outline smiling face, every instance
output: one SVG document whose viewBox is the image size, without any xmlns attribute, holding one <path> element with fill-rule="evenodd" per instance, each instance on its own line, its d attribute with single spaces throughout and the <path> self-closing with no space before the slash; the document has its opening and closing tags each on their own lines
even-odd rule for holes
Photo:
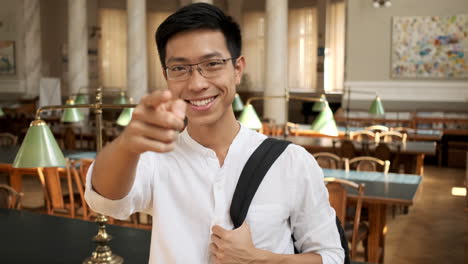
<svg viewBox="0 0 468 264">
<path fill-rule="evenodd" d="M 200 74 L 196 66 L 192 66 L 192 72 L 190 77 L 186 80 L 167 80 L 168 87 L 175 97 L 183 99 L 188 103 L 186 113 L 189 124 L 205 126 L 211 126 L 221 122 L 224 118 L 233 116 L 232 102 L 236 92 L 235 86 L 240 83 L 241 77 L 245 62 L 242 56 L 235 60 L 235 67 L 232 63 L 232 60 L 227 60 L 222 70 L 213 77 L 206 78 Z M 225 37 L 221 32 L 210 30 L 197 30 L 193 31 L 183 32 L 174 36 L 167 42 L 165 63 L 167 67 L 199 63 L 214 59 L 226 59 L 231 57 L 226 45 Z"/>
</svg>

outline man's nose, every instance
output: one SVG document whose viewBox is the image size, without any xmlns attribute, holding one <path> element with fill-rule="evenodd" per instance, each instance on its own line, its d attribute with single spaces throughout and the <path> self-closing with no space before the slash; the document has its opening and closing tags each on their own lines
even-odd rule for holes
<svg viewBox="0 0 468 264">
<path fill-rule="evenodd" d="M 201 71 L 198 67 L 196 67 L 196 66 L 192 68 L 192 72 L 190 77 L 188 81 L 189 81 L 188 88 L 192 91 L 200 91 L 204 89 L 208 88 L 208 82 L 206 78 L 202 76 Z"/>
</svg>

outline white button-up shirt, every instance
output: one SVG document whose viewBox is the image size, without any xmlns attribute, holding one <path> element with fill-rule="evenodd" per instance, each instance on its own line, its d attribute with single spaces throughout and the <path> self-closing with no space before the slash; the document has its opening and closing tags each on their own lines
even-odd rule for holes
<svg viewBox="0 0 468 264">
<path fill-rule="evenodd" d="M 88 171 L 85 197 L 89 205 L 93 210 L 118 219 L 125 219 L 135 212 L 146 212 L 153 216 L 152 238 L 149 263 L 167 264 L 178 263 L 210 263 L 211 226 L 218 224 L 229 229 L 233 228 L 229 213 L 232 197 L 241 172 L 249 157 L 266 137 L 245 127 L 241 126 L 239 133 L 232 142 L 222 168 L 214 151 L 201 145 L 192 139 L 186 130 L 180 134 L 174 151 L 167 153 L 147 152 L 141 155 L 134 184 L 128 195 L 120 200 L 109 200 L 95 192 L 91 187 L 92 167 Z M 246 219 L 250 226 L 253 241 L 256 247 L 276 253 L 287 254 L 294 254 L 291 233 L 296 238 L 295 246 L 302 252 L 315 252 L 321 255 L 324 263 L 343 263 L 344 255 L 335 221 L 335 211 L 329 206 L 328 193 L 323 181 L 323 173 L 312 156 L 300 146 L 290 144 L 272 166 L 264 178 L 252 201 Z"/>
</svg>

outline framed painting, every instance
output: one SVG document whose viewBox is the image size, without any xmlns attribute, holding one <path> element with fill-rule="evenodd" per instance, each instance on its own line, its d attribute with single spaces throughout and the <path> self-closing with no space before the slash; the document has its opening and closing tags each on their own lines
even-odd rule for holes
<svg viewBox="0 0 468 264">
<path fill-rule="evenodd" d="M 0 75 L 14 75 L 15 73 L 16 68 L 15 57 L 15 42 L 13 41 L 0 41 Z"/>
<path fill-rule="evenodd" d="M 451 16 L 425 16 L 403 17 L 393 17 L 392 32 L 392 43 L 391 76 L 394 78 L 423 78 L 446 79 L 468 79 L 468 15 L 455 15 Z"/>
</svg>

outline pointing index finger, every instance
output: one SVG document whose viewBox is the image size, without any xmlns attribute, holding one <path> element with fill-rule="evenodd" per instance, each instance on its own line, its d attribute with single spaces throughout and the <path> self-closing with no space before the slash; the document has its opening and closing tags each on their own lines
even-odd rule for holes
<svg viewBox="0 0 468 264">
<path fill-rule="evenodd" d="M 169 101 L 172 99 L 172 95 L 170 91 L 166 90 L 162 91 L 156 91 L 143 97 L 141 100 L 142 104 L 148 107 L 152 107 L 156 108 L 157 107 L 161 104 Z"/>
</svg>

